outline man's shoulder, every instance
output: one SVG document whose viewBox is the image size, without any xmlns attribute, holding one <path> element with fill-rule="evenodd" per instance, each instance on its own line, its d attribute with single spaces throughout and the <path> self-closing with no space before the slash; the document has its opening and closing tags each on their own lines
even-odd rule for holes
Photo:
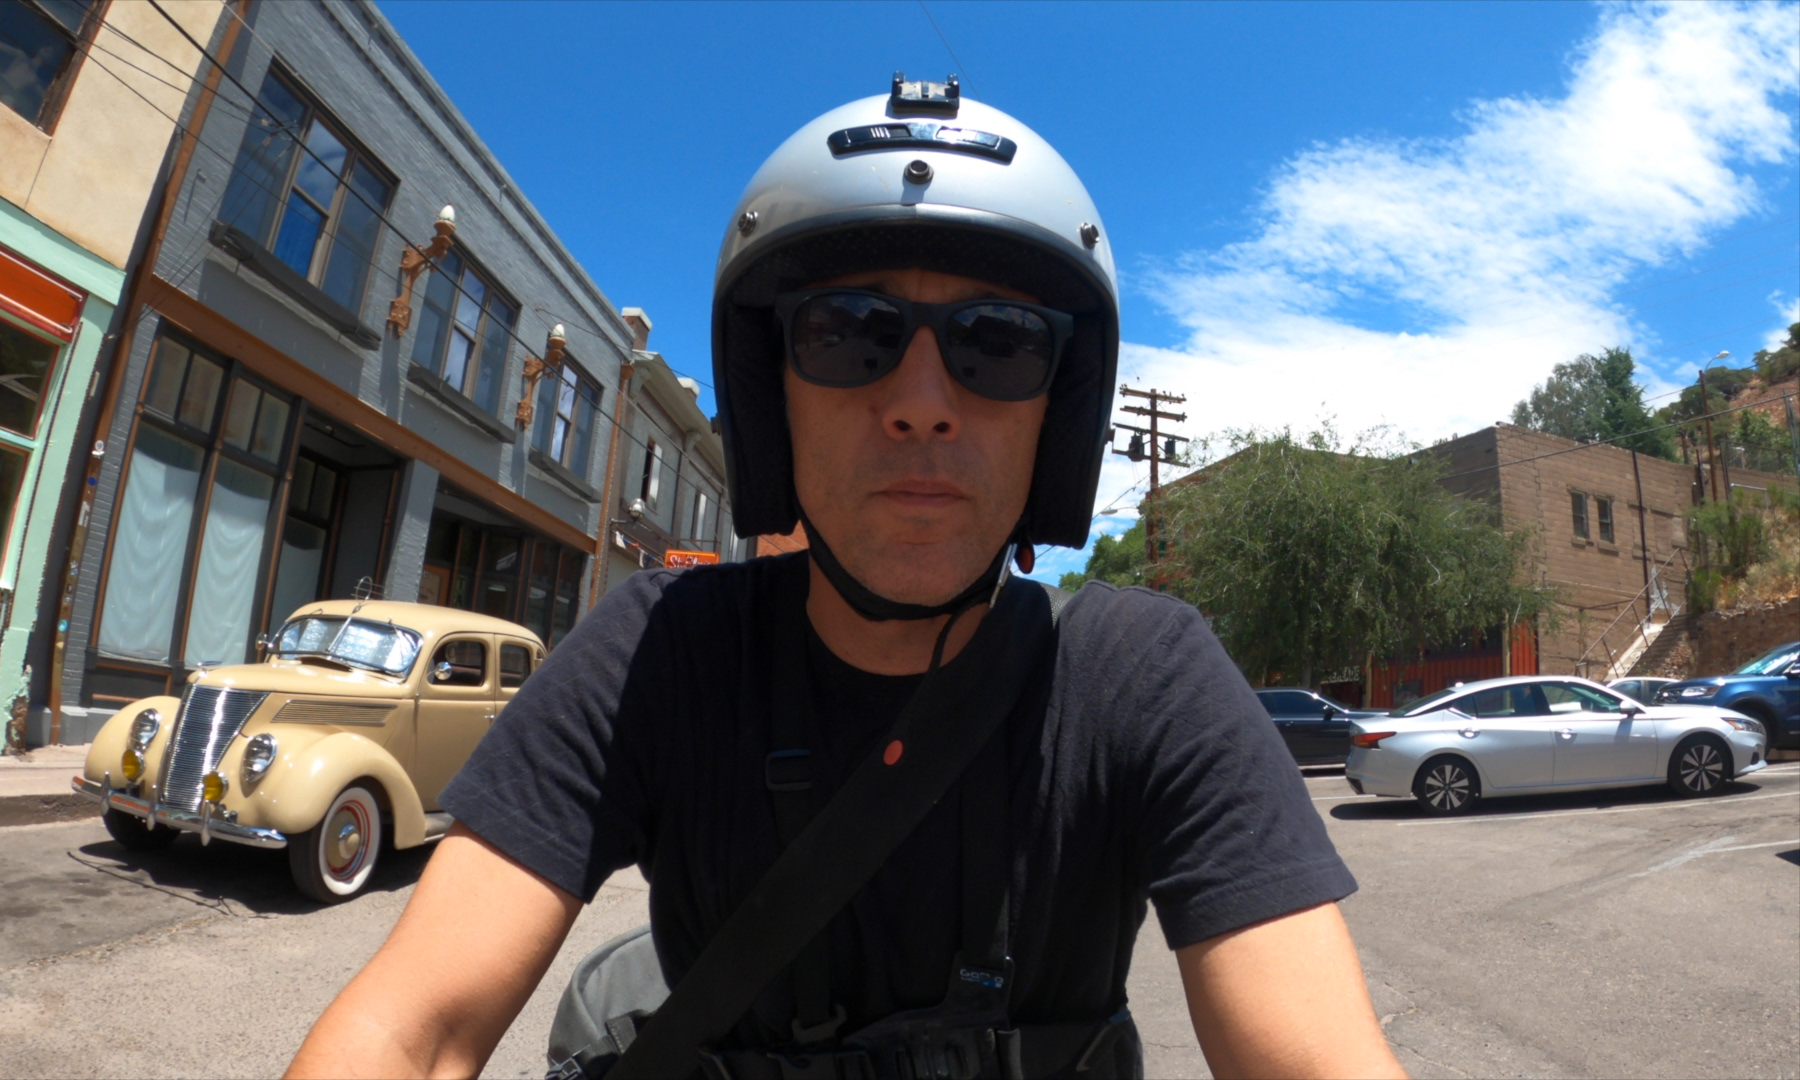
<svg viewBox="0 0 1800 1080">
<path fill-rule="evenodd" d="M 1194 607 L 1176 598 L 1140 586 L 1118 587 L 1104 582 L 1089 581 L 1069 597 L 1057 622 L 1065 635 L 1101 641 L 1120 635 L 1183 633 L 1206 629 L 1205 620 Z"/>
</svg>

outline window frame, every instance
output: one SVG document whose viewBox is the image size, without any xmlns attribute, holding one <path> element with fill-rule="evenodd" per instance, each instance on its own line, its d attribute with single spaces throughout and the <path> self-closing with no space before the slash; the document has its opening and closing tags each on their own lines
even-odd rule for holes
<svg viewBox="0 0 1800 1080">
<path fill-rule="evenodd" d="M 423 319 L 409 355 L 410 363 L 423 367 L 446 388 L 461 395 L 484 413 L 489 413 L 476 396 L 486 341 L 492 332 L 493 306 L 499 302 L 512 310 L 512 321 L 504 336 L 505 343 L 499 361 L 496 396 L 491 415 L 499 416 L 506 405 L 506 375 L 523 306 L 509 292 L 497 285 L 495 276 L 490 273 L 459 244 L 455 244 L 443 259 L 432 265 L 430 277 L 426 279 L 425 295 L 428 302 L 431 282 L 444 271 L 444 261 L 452 257 L 457 260 L 458 269 L 441 338 L 433 344 L 430 364 L 420 364 L 418 352 L 423 336 Z M 465 295 L 462 278 L 470 274 L 479 280 L 484 289 L 479 318 L 471 333 L 472 345 L 460 383 L 449 381 L 445 372 L 451 341 L 459 332 L 455 311 Z"/>
<path fill-rule="evenodd" d="M 1615 518 L 1613 512 L 1614 499 L 1596 496 L 1594 500 L 1596 509 L 1595 520 L 1599 542 L 1610 544 L 1616 543 Z"/>
<path fill-rule="evenodd" d="M 41 9 L 35 0 L 21 0 L 21 4 L 71 43 L 72 53 L 66 65 L 47 85 L 37 118 L 25 117 L 21 112 L 17 115 L 47 136 L 54 137 L 73 87 L 80 74 L 89 50 L 111 6 L 111 0 L 94 0 L 77 31 L 71 34 L 61 22 Z"/>
<path fill-rule="evenodd" d="M 295 147 L 282 179 L 269 194 L 275 204 L 270 220 L 252 240 L 291 271 L 293 267 L 276 253 L 276 245 L 286 218 L 289 199 L 297 192 L 309 204 L 318 209 L 318 201 L 297 186 L 299 171 L 310 157 L 306 147 L 314 125 L 321 124 L 346 150 L 345 164 L 338 173 L 330 207 L 324 208 L 324 217 L 307 270 L 299 276 L 360 319 L 375 272 L 385 222 L 378 221 L 375 241 L 356 296 L 346 299 L 333 296 L 325 290 L 325 279 L 337 242 L 346 201 L 353 198 L 351 178 L 366 164 L 388 188 L 386 201 L 374 211 L 382 219 L 391 208 L 399 186 L 398 177 L 370 152 L 297 76 L 280 63 L 271 64 L 264 81 L 276 80 L 305 110 L 297 131 L 290 131 Z M 253 123 L 258 112 L 267 114 L 258 90 L 258 104 L 251 109 Z M 239 159 L 233 158 L 233 171 L 239 168 Z"/>
<path fill-rule="evenodd" d="M 96 653 L 93 665 L 118 670 L 160 673 L 172 681 L 192 670 L 185 659 L 195 587 L 220 462 L 231 462 L 269 476 L 273 482 L 256 577 L 256 597 L 249 624 L 253 631 L 267 626 L 275 582 L 273 569 L 286 516 L 286 505 L 305 407 L 304 398 L 268 381 L 238 361 L 165 323 L 151 337 L 150 355 L 134 406 L 132 423 L 116 487 L 115 506 L 121 504 L 133 476 L 132 462 L 143 425 L 201 450 L 196 492 L 182 559 L 167 661 Z M 232 392 L 239 381 L 248 382 L 264 395 L 284 401 L 288 411 L 273 460 L 230 445 L 226 440 L 226 414 Z M 178 416 L 196 356 L 220 367 L 220 375 L 207 428 L 198 428 Z M 189 353 L 176 395 L 175 415 L 165 415 L 147 405 L 161 345 L 167 340 Z M 116 515 L 111 523 L 93 608 L 92 642 L 99 642 L 105 618 L 113 558 L 119 548 Z"/>
<path fill-rule="evenodd" d="M 587 477 L 589 461 L 570 461 L 576 426 L 574 414 L 566 415 L 561 411 L 563 383 L 571 383 L 574 390 L 570 406 L 578 414 L 580 401 L 585 398 L 591 406 L 590 423 L 586 438 L 590 460 L 593 452 L 593 435 L 601 415 L 604 391 L 598 380 L 588 377 L 582 369 L 566 357 L 559 366 L 546 373 L 538 391 L 540 399 L 536 405 L 538 430 L 533 433 L 532 445 L 548 459 L 555 462 L 585 481 Z M 563 445 L 557 448 L 556 428 L 558 421 L 564 422 Z"/>
<path fill-rule="evenodd" d="M 1591 527 L 1587 507 L 1588 497 L 1586 493 L 1571 491 L 1570 496 L 1571 500 L 1572 530 L 1575 537 L 1585 540 L 1591 539 Z"/>
<path fill-rule="evenodd" d="M 654 437 L 646 437 L 644 444 L 645 449 L 643 473 L 640 488 L 640 496 L 647 510 L 656 510 L 658 506 L 663 456 L 662 447 Z"/>
</svg>

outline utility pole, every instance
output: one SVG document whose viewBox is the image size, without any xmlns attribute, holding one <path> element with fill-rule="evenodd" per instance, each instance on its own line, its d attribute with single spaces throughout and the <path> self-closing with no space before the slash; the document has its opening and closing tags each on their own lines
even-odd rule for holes
<svg viewBox="0 0 1800 1080">
<path fill-rule="evenodd" d="M 1180 423 L 1187 421 L 1186 415 L 1162 411 L 1160 405 L 1185 403 L 1185 397 L 1152 389 L 1145 391 L 1121 385 L 1121 395 L 1148 400 L 1148 406 L 1122 405 L 1121 412 L 1148 417 L 1149 427 L 1115 421 L 1114 427 L 1133 432 L 1126 450 L 1113 447 L 1113 452 L 1134 461 L 1150 460 L 1151 473 L 1149 493 L 1142 505 L 1147 505 L 1160 487 L 1159 463 L 1175 464 L 1175 444 L 1189 442 L 1185 437 L 1163 434 L 1158 424 L 1159 419 Z M 1157 563 L 1156 526 L 1153 516 L 1145 512 L 1146 551 L 1148 563 Z"/>
<path fill-rule="evenodd" d="M 1796 418 L 1793 395 L 1784 395 L 1783 400 L 1787 423 L 1789 429 L 1793 458 L 1793 464 L 1796 476 L 1800 476 L 1800 419 Z"/>
<path fill-rule="evenodd" d="M 1711 487 L 1711 501 L 1716 503 L 1718 499 L 1719 478 L 1718 449 L 1714 438 L 1711 420 L 1710 398 L 1706 386 L 1704 368 L 1699 374 L 1698 380 L 1702 395 L 1703 422 L 1707 448 L 1708 468 Z"/>
</svg>

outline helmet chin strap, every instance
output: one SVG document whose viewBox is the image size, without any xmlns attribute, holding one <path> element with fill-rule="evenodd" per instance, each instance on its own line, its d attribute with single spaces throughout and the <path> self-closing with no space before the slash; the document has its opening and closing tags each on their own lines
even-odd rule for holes
<svg viewBox="0 0 1800 1080">
<path fill-rule="evenodd" d="M 869 621 L 915 621 L 957 615 L 980 603 L 992 602 L 1006 582 L 1016 544 L 1009 541 L 974 582 L 950 600 L 936 605 L 903 603 L 877 594 L 858 581 L 842 566 L 818 530 L 801 509 L 799 517 L 806 530 L 811 556 L 837 592 L 858 615 Z"/>
</svg>

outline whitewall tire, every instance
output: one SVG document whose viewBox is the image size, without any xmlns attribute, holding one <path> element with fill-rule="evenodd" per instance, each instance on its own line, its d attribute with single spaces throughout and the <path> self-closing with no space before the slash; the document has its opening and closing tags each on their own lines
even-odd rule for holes
<svg viewBox="0 0 1800 1080">
<path fill-rule="evenodd" d="M 383 823 L 379 803 L 371 790 L 355 783 L 337 794 L 317 828 L 290 838 L 288 849 L 291 872 L 300 891 L 324 904 L 340 903 L 360 894 L 368 884 L 378 861 L 383 833 Z"/>
</svg>

